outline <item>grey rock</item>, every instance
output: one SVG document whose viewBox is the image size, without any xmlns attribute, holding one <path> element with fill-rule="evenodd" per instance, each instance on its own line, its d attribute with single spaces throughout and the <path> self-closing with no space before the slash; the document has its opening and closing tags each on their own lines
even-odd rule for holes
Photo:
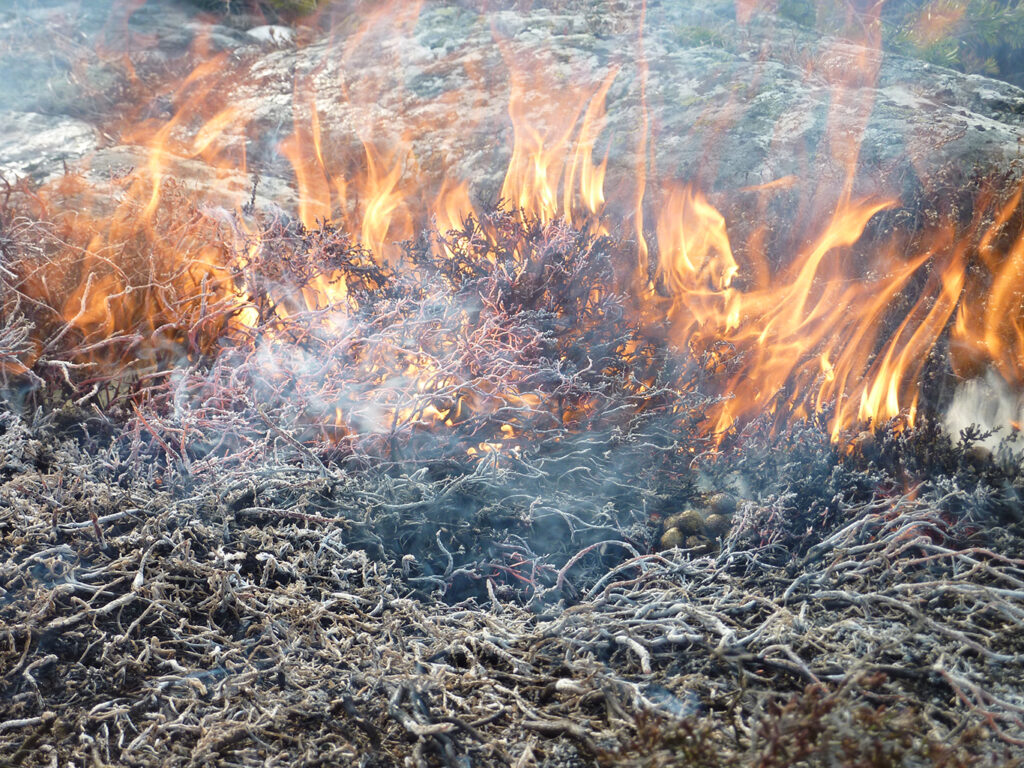
<svg viewBox="0 0 1024 768">
<path fill-rule="evenodd" d="M 427 0 L 417 18 L 382 18 L 363 31 L 361 19 L 328 7 L 322 20 L 332 31 L 305 30 L 284 47 L 248 34 L 227 21 L 197 23 L 189 6 L 169 0 L 152 0 L 128 20 L 117 43 L 129 59 L 152 70 L 179 60 L 200 33 L 216 51 L 226 51 L 230 79 L 221 94 L 246 113 L 249 169 L 267 179 L 287 180 L 293 177 L 280 143 L 316 104 L 325 160 L 332 173 L 355 174 L 364 166 L 363 141 L 393 154 L 428 187 L 446 173 L 469 180 L 478 201 L 496 198 L 514 144 L 507 105 L 514 80 L 534 78 L 545 84 L 528 102 L 534 126 L 541 133 L 553 127 L 577 90 L 592 92 L 614 66 L 620 70 L 608 94 L 608 118 L 595 150 L 610 153 L 606 188 L 631 200 L 644 114 L 650 124 L 653 161 L 647 172 L 653 188 L 668 179 L 690 180 L 708 192 L 728 192 L 795 174 L 820 190 L 838 189 L 847 173 L 843 153 L 834 151 L 834 137 L 866 116 L 854 187 L 856 193 L 894 195 L 910 200 L 926 191 L 952 163 L 960 168 L 1005 169 L 1020 156 L 1024 142 L 1024 91 L 1002 82 L 864 50 L 848 42 L 822 38 L 767 14 L 738 26 L 730 1 L 650 2 L 642 43 L 635 2 L 565 2 L 527 12 L 514 8 L 483 13 L 471 3 Z M 0 19 L 0 62 L 20 73 L 0 86 L 8 109 L 63 119 L 42 130 L 52 138 L 35 140 L 38 118 L 18 118 L 0 148 L 0 164 L 45 177 L 52 172 L 53 158 L 30 162 L 32 153 L 62 155 L 53 137 L 70 130 L 77 146 L 88 134 L 80 120 L 103 126 L 102 104 L 92 111 L 74 102 L 83 81 L 114 95 L 123 72 L 86 54 L 96 45 L 110 45 L 111 27 L 98 4 L 21 0 Z M 19 34 L 62 12 L 63 28 L 74 28 L 78 37 L 63 58 L 47 54 L 36 36 Z M 859 61 L 878 66 L 877 81 L 854 78 Z M 170 113 L 169 101 L 153 93 L 150 114 Z M 837 95 L 836 82 L 850 81 L 844 96 Z"/>
<path fill-rule="evenodd" d="M 1023 137 L 1024 93 L 1011 85 L 894 56 L 884 57 L 839 40 L 820 39 L 771 17 L 740 30 L 725 3 L 664 3 L 651 9 L 642 53 L 629 11 L 607 18 L 598 34 L 585 11 L 501 11 L 486 17 L 463 8 L 428 5 L 411 32 L 393 38 L 372 36 L 349 48 L 345 39 L 317 42 L 302 49 L 263 56 L 241 71 L 238 95 L 250 111 L 257 131 L 289 124 L 296 103 L 292 96 L 295 73 L 309 73 L 326 145 L 344 157 L 359 158 L 361 137 L 390 147 L 407 139 L 421 168 L 448 168 L 471 182 L 480 199 L 496 196 L 513 145 L 508 108 L 510 84 L 508 64 L 542 76 L 548 90 L 535 99 L 536 127 L 543 132 L 572 88 L 593 90 L 613 65 L 622 68 L 608 96 L 608 120 L 597 149 L 610 148 L 609 189 L 629 184 L 633 176 L 642 114 L 640 56 L 647 61 L 646 105 L 655 154 L 652 182 L 670 178 L 693 180 L 706 189 L 727 191 L 796 174 L 825 188 L 838 188 L 847 173 L 843 158 L 829 151 L 831 137 L 871 110 L 863 132 L 856 192 L 913 197 L 928 187 L 948 164 L 1002 168 L 1020 155 Z M 834 84 L 848 78 L 858 62 L 877 58 L 878 84 L 856 82 L 839 98 Z M 256 164 L 274 161 L 254 154 Z"/>
<path fill-rule="evenodd" d="M 49 180 L 61 176 L 67 167 L 76 167 L 81 160 L 87 157 L 97 149 L 99 137 L 96 129 L 87 123 L 72 118 L 34 113 L 0 112 L 0 124 L 4 129 L 0 134 L 0 173 L 10 181 L 18 178 L 29 177 L 41 180 Z"/>
</svg>

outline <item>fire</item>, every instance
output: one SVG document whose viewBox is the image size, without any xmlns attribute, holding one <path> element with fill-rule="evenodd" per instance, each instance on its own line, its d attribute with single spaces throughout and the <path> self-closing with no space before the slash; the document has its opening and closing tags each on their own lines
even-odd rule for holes
<svg viewBox="0 0 1024 768">
<path fill-rule="evenodd" d="M 708 431 L 721 437 L 746 420 L 769 413 L 781 428 L 794 419 L 822 415 L 836 441 L 849 429 L 899 418 L 912 425 L 922 405 L 920 383 L 930 353 L 948 343 L 955 371 L 965 374 L 989 365 L 1014 386 L 1024 384 L 1024 245 L 1021 191 L 998 207 L 996 198 L 978 200 L 975 222 L 959 229 L 951 221 L 923 233 L 866 235 L 900 201 L 852 194 L 860 137 L 871 105 L 858 101 L 860 88 L 877 76 L 878 60 L 869 44 L 861 56 L 829 65 L 826 77 L 835 91 L 827 143 L 835 163 L 847 169 L 848 183 L 836 196 L 812 195 L 818 224 L 789 239 L 792 248 L 780 258 L 764 220 L 735 242 L 722 199 L 753 201 L 745 210 L 764 211 L 772 195 L 789 193 L 806 183 L 793 176 L 735 190 L 703 190 L 683 179 L 654 184 L 656 144 L 642 99 L 632 183 L 608 191 L 609 155 L 602 142 L 608 96 L 621 71 L 616 66 L 582 85 L 544 83 L 541 63 L 510 65 L 508 107 L 513 145 L 500 193 L 505 205 L 526 221 L 566 224 L 591 235 L 633 238 L 637 258 L 628 281 L 635 294 L 635 322 L 649 338 L 660 337 L 686 354 L 718 360 L 716 389 L 728 398 L 705 413 Z M 76 333 L 83 356 L 74 365 L 101 365 L 105 355 L 146 357 L 146 350 L 179 343 L 193 356 L 213 354 L 219 339 L 245 339 L 266 318 L 327 311 L 337 314 L 332 327 L 343 333 L 353 274 L 340 269 L 310 276 L 301 292 L 290 291 L 285 267 L 277 275 L 256 275 L 268 249 L 239 182 L 249 173 L 245 148 L 255 129 L 241 104 L 223 103 L 228 63 L 224 55 L 201 56 L 203 60 L 173 92 L 174 115 L 161 125 L 146 120 L 124 129 L 122 138 L 145 148 L 147 162 L 93 199 L 88 184 L 74 175 L 40 194 L 38 216 L 55 221 L 71 280 L 59 286 L 55 275 L 31 274 L 23 278 L 22 290 L 58 310 L 49 344 Z M 413 135 L 391 136 L 372 123 L 357 130 L 357 150 L 326 141 L 314 76 L 296 79 L 292 131 L 276 145 L 293 170 L 296 220 L 310 233 L 326 226 L 343 229 L 361 243 L 373 264 L 400 273 L 406 265 L 401 245 L 434 220 L 436 254 L 453 258 L 445 233 L 475 225 L 477 238 L 491 237 L 481 224 L 468 180 L 420 167 Z M 490 383 L 468 394 L 443 376 L 431 355 L 405 349 L 375 351 L 364 360 L 393 401 L 374 414 L 377 421 L 452 427 L 467 409 L 541 406 L 532 394 Z M 209 190 L 189 190 L 174 180 L 188 161 L 200 161 L 230 193 L 207 205 Z M 500 452 L 523 435 L 512 420 L 468 450 L 475 455 Z M 350 422 L 358 406 L 333 406 L 324 420 L 341 429 Z M 254 306 L 257 280 L 274 282 L 271 306 Z M 622 231 L 608 213 L 632 210 L 631 231 Z M 582 420 L 589 406 L 566 404 L 561 419 Z M 400 12 L 398 32 L 415 23 L 417 4 Z M 343 88 L 355 101 L 367 98 L 360 82 Z M 381 34 L 382 15 L 375 15 L 362 34 Z M 586 286 L 594 303 L 608 286 Z M 637 68 L 643 97 L 646 64 Z M 744 3 L 739 15 L 749 15 L 756 3 Z M 186 339 L 172 328 L 191 327 Z"/>
<path fill-rule="evenodd" d="M 512 80 L 509 111 L 514 133 L 514 146 L 500 197 L 525 215 L 546 224 L 560 217 L 578 228 L 599 227 L 599 218 L 604 208 L 604 181 L 608 156 L 599 164 L 594 163 L 593 155 L 605 112 L 605 97 L 618 73 L 618 69 L 612 69 L 595 92 L 570 92 L 564 107 L 551 117 L 538 119 L 536 102 L 546 101 L 544 94 L 549 90 L 535 82 Z M 548 126 L 545 131 L 537 126 Z"/>
<path fill-rule="evenodd" d="M 983 269 L 971 271 L 979 277 L 969 282 L 965 291 L 965 297 L 958 310 L 951 336 L 954 369 L 965 375 L 976 374 L 980 366 L 991 366 L 1007 383 L 1018 387 L 1024 383 L 1024 302 L 1021 295 L 1024 290 L 1024 232 L 1020 224 L 1024 211 L 1022 204 L 1022 190 L 1018 189 L 998 210 L 987 225 L 977 216 L 974 226 L 982 231 L 978 248 L 978 261 Z"/>
<path fill-rule="evenodd" d="M 308 114 L 296 113 L 293 133 L 281 143 L 281 152 L 289 160 L 295 175 L 299 204 L 299 219 L 310 230 L 327 223 L 339 223 L 359 233 L 363 243 L 381 263 L 397 258 L 392 242 L 411 236 L 411 220 L 408 207 L 410 200 L 399 184 L 406 175 L 405 160 L 410 157 L 408 149 L 400 146 L 391 152 L 379 151 L 369 139 L 362 140 L 364 172 L 356 179 L 348 179 L 342 173 L 333 171 L 323 151 L 319 117 L 314 99 L 310 99 Z"/>
<path fill-rule="evenodd" d="M 661 252 L 657 276 L 665 282 L 679 302 L 698 301 L 702 292 L 721 292 L 728 288 L 739 269 L 732 253 L 724 217 L 701 195 L 688 188 L 673 187 L 664 201 L 657 225 L 657 241 Z"/>
<path fill-rule="evenodd" d="M 464 226 L 469 218 L 475 216 L 475 211 L 469 195 L 469 186 L 467 182 L 463 181 L 456 183 L 446 179 L 437 195 L 433 207 L 434 222 L 437 232 L 443 235 L 453 230 L 457 230 Z"/>
</svg>

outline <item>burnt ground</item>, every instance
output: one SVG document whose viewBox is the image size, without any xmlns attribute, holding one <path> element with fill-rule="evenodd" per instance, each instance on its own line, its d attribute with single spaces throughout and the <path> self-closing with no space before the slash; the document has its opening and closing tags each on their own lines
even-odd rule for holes
<svg viewBox="0 0 1024 768">
<path fill-rule="evenodd" d="M 1013 438 L 992 452 L 971 432 L 951 440 L 927 417 L 912 429 L 892 423 L 833 444 L 820 423 L 750 423 L 718 443 L 702 427 L 702 415 L 720 400 L 711 384 L 728 351 L 695 357 L 668 348 L 630 321 L 630 302 L 616 263 L 623 243 L 530 223 L 493 213 L 488 239 L 451 232 L 446 258 L 433 261 L 429 242 L 408 244 L 406 270 L 390 274 L 341 233 L 267 224 L 260 259 L 249 254 L 230 279 L 248 284 L 260 320 L 247 331 L 231 326 L 239 311 L 207 280 L 201 298 L 177 268 L 150 261 L 135 290 L 107 300 L 108 317 L 57 318 L 59 286 L 47 282 L 47 302 L 24 299 L 40 265 L 58 264 L 73 286 L 85 255 L 57 256 L 58 229 L 6 219 L 4 404 L 0 416 L 0 759 L 2 765 L 638 765 L 1008 765 L 1020 760 L 1024 738 L 1024 538 L 1020 514 L 1024 474 Z M 323 311 L 274 311 L 328 263 L 348 276 L 346 323 Z M 108 316 L 139 319 L 136 333 L 109 333 Z M 416 386 L 411 364 L 434 371 L 428 392 Z M 166 313 L 155 319 L 135 312 L 154 305 Z M 431 405 L 449 414 L 446 425 L 429 415 Z"/>
<path fill-rule="evenodd" d="M 2 679 L 0 733 L 4 765 L 85 764 L 89 765 L 298 764 L 412 765 L 1006 765 L 1020 757 L 1023 540 L 997 489 L 980 482 L 970 491 L 948 474 L 914 495 L 889 488 L 860 459 L 839 460 L 823 440 L 756 457 L 793 481 L 790 490 L 742 502 L 721 549 L 649 551 L 635 538 L 610 539 L 596 549 L 553 536 L 542 554 L 509 546 L 510 532 L 530 529 L 524 520 L 483 522 L 484 510 L 502 505 L 501 478 L 485 467 L 444 481 L 403 475 L 377 478 L 271 460 L 200 482 L 127 471 L 115 443 L 96 450 L 58 412 L 23 418 L 8 411 L 2 417 Z M 436 522 L 422 501 L 458 494 L 479 509 L 471 522 Z M 964 478 L 975 472 L 974 456 L 952 450 Z M 858 503 L 857 478 L 876 489 Z M 456 549 L 458 538 L 473 538 L 475 547 Z M 383 552 L 365 543 L 376 532 Z"/>
</svg>

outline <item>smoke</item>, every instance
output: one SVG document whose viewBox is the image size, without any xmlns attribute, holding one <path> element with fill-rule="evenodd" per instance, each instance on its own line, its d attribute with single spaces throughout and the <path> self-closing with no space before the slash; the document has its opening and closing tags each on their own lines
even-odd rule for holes
<svg viewBox="0 0 1024 768">
<path fill-rule="evenodd" d="M 950 435 L 954 437 L 973 425 L 990 434 L 978 441 L 986 447 L 994 450 L 1000 441 L 1010 430 L 1017 429 L 1024 421 L 1024 394 L 1014 389 L 994 371 L 989 368 L 984 376 L 965 381 L 957 386 L 951 403 L 944 417 L 944 424 Z"/>
</svg>

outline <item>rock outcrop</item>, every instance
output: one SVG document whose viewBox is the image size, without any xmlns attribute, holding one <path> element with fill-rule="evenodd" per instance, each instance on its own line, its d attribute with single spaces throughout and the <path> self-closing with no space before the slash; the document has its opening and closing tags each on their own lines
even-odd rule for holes
<svg viewBox="0 0 1024 768">
<path fill-rule="evenodd" d="M 294 205 L 293 174 L 281 143 L 316 110 L 325 165 L 342 176 L 365 165 L 364 141 L 427 185 L 445 173 L 470 181 L 475 196 L 486 201 L 496 197 L 514 144 L 508 104 L 512 88 L 524 87 L 523 111 L 539 135 L 553 134 L 611 72 L 617 71 L 607 93 L 607 117 L 594 149 L 597 160 L 608 150 L 610 202 L 631 200 L 640 156 L 651 184 L 670 179 L 691 180 L 709 193 L 726 192 L 796 176 L 803 191 L 839 189 L 854 166 L 854 192 L 914 198 L 950 169 L 1006 170 L 1024 149 L 1024 91 L 997 80 L 963 74 L 812 34 L 767 13 L 739 23 L 732 2 L 649 3 L 642 26 L 638 2 L 559 3 L 557 8 L 482 8 L 469 2 L 426 1 L 419 9 L 401 3 L 358 13 L 347 3 L 329 4 L 304 28 L 269 27 L 250 17 L 215 17 L 173 0 L 150 0 L 132 14 L 103 11 L 100 4 L 22 0 L 0 17 L 0 66 L 11 75 L 1 84 L 5 105 L 0 167 L 8 174 L 50 178 L 79 161 L 99 172 L 138 157 L 123 120 L 165 121 L 184 105 L 173 94 L 181 77 L 200 61 L 222 54 L 214 92 L 176 131 L 184 139 L 216 105 L 234 104 L 248 163 L 230 182 L 239 195 L 248 189 L 247 174 L 258 173 L 264 181 L 261 191 L 286 207 Z"/>
</svg>

